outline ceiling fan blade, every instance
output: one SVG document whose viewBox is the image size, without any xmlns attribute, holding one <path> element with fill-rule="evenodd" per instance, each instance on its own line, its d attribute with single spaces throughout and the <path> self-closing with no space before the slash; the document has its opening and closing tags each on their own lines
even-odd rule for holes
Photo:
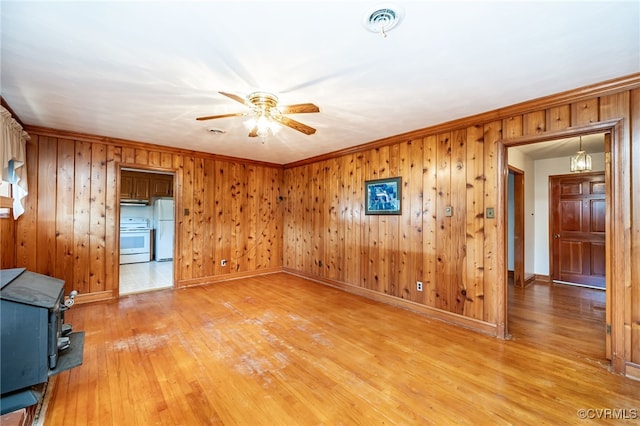
<svg viewBox="0 0 640 426">
<path fill-rule="evenodd" d="M 238 112 L 240 113 L 235 113 L 218 115 L 208 116 L 198 117 L 195 119 L 201 121 L 206 120 L 222 118 L 240 116 L 245 115 L 245 113 L 242 113 Z"/>
<path fill-rule="evenodd" d="M 284 125 L 308 135 L 314 134 L 316 131 L 316 129 L 294 120 L 284 116 L 282 116 L 274 119 Z"/>
<path fill-rule="evenodd" d="M 258 135 L 258 127 L 256 126 L 254 126 L 251 130 L 248 136 L 251 137 L 257 137 Z"/>
<path fill-rule="evenodd" d="M 310 113 L 316 113 L 320 111 L 318 106 L 311 103 L 305 103 L 301 104 L 286 105 L 279 108 L 282 114 Z"/>
<path fill-rule="evenodd" d="M 250 104 L 248 104 L 247 100 L 241 97 L 231 93 L 223 92 L 219 92 L 219 93 L 236 101 L 244 105 L 250 106 Z"/>
</svg>

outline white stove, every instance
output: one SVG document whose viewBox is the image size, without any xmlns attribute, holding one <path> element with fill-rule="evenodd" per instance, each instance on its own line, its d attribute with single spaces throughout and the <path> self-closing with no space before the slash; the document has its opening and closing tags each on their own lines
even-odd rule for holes
<svg viewBox="0 0 640 426">
<path fill-rule="evenodd" d="M 121 218 L 120 227 L 121 231 L 142 230 L 150 230 L 149 220 L 147 218 L 133 217 L 127 218 Z"/>
<path fill-rule="evenodd" d="M 121 218 L 120 225 L 120 264 L 147 262 L 151 261 L 151 229 L 149 225 L 149 220 L 145 218 L 133 218 Z"/>
</svg>

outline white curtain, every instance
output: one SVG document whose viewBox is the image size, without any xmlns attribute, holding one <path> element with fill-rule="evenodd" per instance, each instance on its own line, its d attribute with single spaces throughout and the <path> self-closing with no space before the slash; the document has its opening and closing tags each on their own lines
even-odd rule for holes
<svg viewBox="0 0 640 426">
<path fill-rule="evenodd" d="M 30 139 L 28 135 L 6 109 L 0 106 L 0 164 L 2 168 L 1 173 L 2 180 L 11 183 L 11 192 L 13 200 L 13 215 L 15 220 L 24 212 L 23 199 L 28 193 L 28 189 L 26 163 L 26 141 Z"/>
</svg>

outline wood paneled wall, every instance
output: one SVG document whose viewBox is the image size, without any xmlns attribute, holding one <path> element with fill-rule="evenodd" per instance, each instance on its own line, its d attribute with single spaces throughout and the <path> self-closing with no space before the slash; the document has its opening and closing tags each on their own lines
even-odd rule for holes
<svg viewBox="0 0 640 426">
<path fill-rule="evenodd" d="M 613 82 L 531 102 L 375 142 L 365 146 L 285 166 L 286 213 L 284 227 L 284 269 L 371 297 L 410 307 L 420 306 L 449 320 L 499 335 L 505 331 L 506 316 L 505 301 L 506 283 L 504 218 L 499 215 L 505 211 L 506 147 L 532 139 L 556 138 L 575 129 L 585 132 L 601 123 L 619 120 L 613 177 L 615 205 L 611 218 L 616 234 L 625 237 L 611 243 L 609 253 L 613 268 L 623 284 L 617 284 L 612 321 L 612 333 L 618 333 L 613 346 L 613 362 L 617 371 L 623 371 L 625 362 L 629 375 L 640 376 L 640 198 L 632 195 L 640 190 L 640 169 L 629 165 L 640 161 L 640 75 L 623 82 L 633 89 L 615 89 Z M 364 215 L 364 183 L 367 179 L 402 176 L 402 216 Z M 485 218 L 485 208 L 496 208 L 496 219 Z M 444 216 L 444 206 L 453 206 L 453 217 Z M 422 293 L 415 290 L 418 279 L 424 284 Z M 485 324 L 465 322 L 465 317 Z"/>
<path fill-rule="evenodd" d="M 30 185 L 25 214 L 15 223 L 15 266 L 64 279 L 66 290 L 77 289 L 80 293 L 79 300 L 96 300 L 117 296 L 119 264 L 118 252 L 119 192 L 119 173 L 121 167 L 136 168 L 174 172 L 177 228 L 176 237 L 175 280 L 177 287 L 215 281 L 245 274 L 280 271 L 282 266 L 282 204 L 279 197 L 283 171 L 279 166 L 216 157 L 211 155 L 167 150 L 153 145 L 120 143 L 116 141 L 93 140 L 89 137 L 33 128 L 27 128 L 31 138 L 27 148 L 29 181 Z M 220 259 L 227 259 L 226 267 L 220 265 Z"/>
<path fill-rule="evenodd" d="M 0 269 L 7 269 L 15 267 L 15 226 L 13 217 L 9 217 L 5 218 L 3 216 L 0 220 Z"/>
<path fill-rule="evenodd" d="M 497 267 L 494 238 L 498 220 L 484 218 L 484 207 L 495 207 L 498 198 L 496 165 L 492 162 L 495 156 L 496 143 L 500 136 L 500 122 L 476 126 L 404 141 L 285 170 L 287 209 L 284 234 L 285 242 L 284 267 L 308 275 L 348 284 L 494 324 L 496 319 L 494 278 Z M 365 215 L 364 198 L 364 184 L 366 180 L 402 176 L 402 216 Z M 444 213 L 445 206 L 453 206 L 453 216 L 447 217 Z M 416 291 L 416 281 L 423 281 L 423 292 Z"/>
</svg>

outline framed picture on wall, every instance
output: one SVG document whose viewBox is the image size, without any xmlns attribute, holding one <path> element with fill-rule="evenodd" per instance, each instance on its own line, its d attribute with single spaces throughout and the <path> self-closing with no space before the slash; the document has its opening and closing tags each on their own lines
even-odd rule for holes
<svg viewBox="0 0 640 426">
<path fill-rule="evenodd" d="M 401 177 L 389 178 L 365 181 L 365 215 L 401 215 Z"/>
</svg>

